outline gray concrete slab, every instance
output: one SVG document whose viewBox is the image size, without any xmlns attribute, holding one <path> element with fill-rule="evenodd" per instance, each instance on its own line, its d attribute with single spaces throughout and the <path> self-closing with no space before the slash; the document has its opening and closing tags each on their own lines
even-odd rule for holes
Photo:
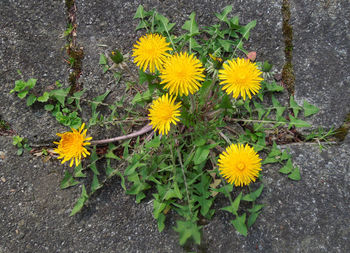
<svg viewBox="0 0 350 253">
<path fill-rule="evenodd" d="M 65 54 L 63 33 L 66 27 L 65 12 L 64 2 L 60 1 L 27 1 L 23 0 L 17 1 L 2 0 L 0 3 L 0 15 L 1 19 L 0 26 L 0 62 L 1 68 L 0 73 L 1 87 L 0 114 L 3 120 L 8 122 L 18 135 L 29 138 L 33 142 L 42 142 L 55 138 L 55 133 L 64 129 L 57 124 L 56 120 L 39 105 L 28 108 L 25 100 L 20 100 L 15 94 L 9 94 L 10 90 L 14 88 L 15 81 L 22 78 L 17 74 L 17 70 L 21 71 L 26 82 L 29 78 L 34 78 L 38 79 L 35 91 L 39 95 L 50 86 L 55 85 L 55 81 L 59 80 L 64 83 L 68 80 L 68 72 L 67 65 L 64 61 Z"/>
<path fill-rule="evenodd" d="M 320 112 L 308 119 L 315 127 L 320 126 L 325 128 L 338 127 L 344 122 L 346 116 L 350 111 L 350 75 L 348 70 L 350 65 L 350 1 L 313 1 L 291 0 L 291 24 L 293 28 L 294 39 L 293 60 L 295 79 L 295 97 L 297 102 L 302 105 L 304 99 L 320 108 Z"/>
</svg>

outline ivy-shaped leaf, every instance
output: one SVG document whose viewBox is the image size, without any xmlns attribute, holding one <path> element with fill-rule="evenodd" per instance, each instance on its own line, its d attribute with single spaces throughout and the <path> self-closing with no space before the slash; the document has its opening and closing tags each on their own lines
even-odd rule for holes
<svg viewBox="0 0 350 253">
<path fill-rule="evenodd" d="M 235 220 L 231 220 L 231 222 L 236 229 L 239 233 L 245 236 L 247 236 L 247 227 L 245 223 L 246 217 L 246 213 L 244 213 L 244 214 L 240 216 L 236 216 L 236 218 Z"/>
<path fill-rule="evenodd" d="M 303 106 L 304 112 L 304 116 L 306 117 L 310 116 L 319 112 L 319 108 L 318 108 L 315 106 L 310 104 L 306 101 L 304 101 Z"/>
</svg>

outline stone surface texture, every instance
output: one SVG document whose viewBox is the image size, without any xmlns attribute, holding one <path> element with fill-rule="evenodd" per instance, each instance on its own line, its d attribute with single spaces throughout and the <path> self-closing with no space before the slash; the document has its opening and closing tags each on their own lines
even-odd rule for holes
<svg viewBox="0 0 350 253">
<path fill-rule="evenodd" d="M 350 65 L 350 1 L 313 1 L 291 0 L 291 24 L 293 28 L 294 41 L 293 60 L 295 79 L 295 99 L 301 106 L 304 100 L 305 100 L 321 109 L 319 113 L 311 117 L 310 121 L 316 126 L 320 126 L 326 128 L 341 126 L 350 110 L 350 75 L 348 70 Z"/>
<path fill-rule="evenodd" d="M 64 62 L 65 52 L 64 46 L 66 41 L 63 35 L 66 25 L 66 20 L 64 4 L 60 1 L 30 1 L 22 0 L 18 1 L 2 0 L 0 4 L 0 80 L 1 84 L 0 115 L 2 119 L 8 122 L 17 134 L 27 138 L 33 142 L 42 142 L 54 139 L 56 132 L 61 131 L 66 128 L 59 126 L 54 118 L 42 108 L 44 107 L 37 102 L 31 107 L 27 107 L 25 99 L 21 100 L 14 94 L 9 94 L 14 87 L 15 81 L 22 78 L 17 72 L 18 69 L 23 73 L 23 78 L 26 82 L 30 78 L 38 79 L 35 90 L 39 95 L 48 90 L 55 85 L 55 81 L 60 80 L 64 85 L 68 80 L 68 70 L 67 66 Z"/>
<path fill-rule="evenodd" d="M 44 156 L 34 156 L 27 152 L 18 157 L 10 136 L 0 136 L 0 253 L 27 252 L 243 252 L 350 252 L 350 135 L 342 142 L 322 149 L 315 143 L 302 143 L 287 145 L 280 148 L 290 150 L 294 165 L 300 168 L 302 181 L 294 182 L 278 172 L 281 167 L 265 165 L 262 173 L 265 186 L 259 202 L 266 205 L 247 237 L 240 236 L 230 224 L 231 216 L 219 209 L 228 204 L 220 198 L 216 203 L 217 210 L 212 221 L 203 226 L 203 236 L 201 246 L 179 247 L 178 237 L 172 228 L 175 224 L 175 214 L 168 214 L 165 231 L 159 233 L 152 215 L 153 204 L 148 199 L 136 205 L 134 197 L 125 194 L 117 177 L 113 178 L 89 200 L 89 204 L 77 216 L 69 217 L 72 208 L 81 191 L 80 186 L 61 190 L 60 185 L 65 170 L 73 170 L 53 159 L 46 161 Z M 69 69 L 63 59 L 66 55 L 63 48 L 66 42 L 62 35 L 66 27 L 66 17 L 64 1 L 21 1 L 1 0 L 0 5 L 0 72 L 1 82 L 0 117 L 11 124 L 16 134 L 29 138 L 30 143 L 51 141 L 63 128 L 39 105 L 29 108 L 9 91 L 14 87 L 14 81 L 18 79 L 17 69 L 21 70 L 25 80 L 32 77 L 38 79 L 36 90 L 41 93 L 57 80 L 68 86 Z M 320 107 L 321 111 L 311 119 L 314 124 L 328 128 L 340 125 L 349 109 L 349 32 L 349 1 L 304 1 L 290 0 L 294 35 L 293 61 L 296 80 L 295 93 L 298 102 L 307 101 Z M 134 31 L 137 22 L 132 17 L 141 1 L 119 1 L 107 0 L 99 1 L 77 0 L 77 44 L 84 48 L 85 57 L 83 61 L 81 82 L 86 90 L 85 98 L 90 98 L 104 93 L 106 89 L 113 90 L 106 102 L 121 97 L 125 89 L 122 82 L 116 86 L 111 75 L 103 74 L 98 62 L 100 53 L 118 48 L 125 54 L 130 52 L 133 44 L 143 33 Z M 197 23 L 201 26 L 215 22 L 214 12 L 219 12 L 228 4 L 234 5 L 234 13 L 239 15 L 243 24 L 257 18 L 257 27 L 253 30 L 250 40 L 245 44 L 248 51 L 258 51 L 258 60 L 268 60 L 276 65 L 276 70 L 280 72 L 284 63 L 282 27 L 281 1 L 242 0 L 226 1 L 162 1 L 149 0 L 141 2 L 147 10 L 154 8 L 176 23 L 179 30 L 192 11 L 197 12 Z M 108 137 L 119 133 L 119 128 L 94 133 Z"/>
</svg>

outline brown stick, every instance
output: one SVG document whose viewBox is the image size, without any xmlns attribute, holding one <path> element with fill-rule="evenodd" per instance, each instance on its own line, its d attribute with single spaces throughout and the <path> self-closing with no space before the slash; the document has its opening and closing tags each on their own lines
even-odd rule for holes
<svg viewBox="0 0 350 253">
<path fill-rule="evenodd" d="M 110 143 L 122 140 L 128 139 L 139 136 L 148 132 L 152 130 L 152 126 L 150 125 L 146 125 L 141 129 L 137 131 L 130 134 L 116 137 L 108 139 L 98 140 L 89 142 L 92 144 L 90 145 L 94 145 Z"/>
</svg>

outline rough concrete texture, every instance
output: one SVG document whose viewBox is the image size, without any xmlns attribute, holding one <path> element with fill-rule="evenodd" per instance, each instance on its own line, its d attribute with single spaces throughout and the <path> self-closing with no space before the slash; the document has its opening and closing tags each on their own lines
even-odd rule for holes
<svg viewBox="0 0 350 253">
<path fill-rule="evenodd" d="M 183 248 L 179 246 L 177 234 L 171 228 L 174 224 L 174 216 L 170 213 L 165 231 L 159 233 L 152 215 L 152 204 L 147 200 L 137 205 L 132 197 L 124 194 L 118 178 L 113 179 L 92 198 L 82 212 L 73 217 L 68 216 L 80 192 L 79 186 L 60 191 L 59 184 L 67 167 L 52 159 L 45 163 L 42 157 L 35 157 L 27 153 L 20 157 L 16 156 L 11 137 L 0 137 L 0 252 L 182 252 L 191 250 L 197 252 L 350 252 L 349 214 L 350 204 L 349 188 L 350 174 L 350 138 L 348 134 L 343 143 L 329 147 L 321 152 L 315 144 L 303 144 L 283 146 L 290 149 L 296 166 L 301 169 L 302 181 L 292 182 L 279 173 L 277 166 L 263 166 L 264 189 L 260 201 L 266 205 L 261 214 L 246 238 L 237 234 L 229 221 L 234 218 L 218 209 L 223 202 L 217 202 L 217 211 L 212 221 L 203 227 L 203 244 L 199 247 Z M 0 0 L 0 35 L 1 86 L 0 115 L 21 135 L 29 138 L 31 143 L 51 139 L 61 126 L 39 106 L 27 108 L 24 101 L 8 94 L 18 77 L 15 70 L 20 69 L 26 78 L 38 77 L 38 91 L 44 90 L 56 80 L 67 82 L 67 68 L 63 60 L 65 39 L 59 37 L 66 28 L 64 1 L 44 1 L 40 3 Z M 294 36 L 294 65 L 296 77 L 296 96 L 299 102 L 303 97 L 321 108 L 320 115 L 312 119 L 329 128 L 332 124 L 326 118 L 341 122 L 341 110 L 347 106 L 345 65 L 348 60 L 348 52 L 341 33 L 349 35 L 343 27 L 348 15 L 346 1 L 309 1 L 305 7 L 301 1 L 291 1 Z M 132 18 L 140 1 L 77 1 L 78 13 L 77 43 L 85 49 L 81 81 L 86 89 L 88 98 L 101 94 L 108 88 L 113 89 L 112 98 L 120 96 L 124 88 L 115 86 L 110 76 L 104 75 L 98 63 L 99 53 L 116 48 L 122 49 L 123 53 L 129 52 L 135 39 L 142 34 L 134 32 L 135 22 Z M 201 25 L 212 23 L 215 18 L 212 12 L 218 12 L 229 3 L 233 5 L 243 24 L 257 18 L 257 26 L 253 31 L 251 39 L 246 45 L 248 50 L 257 51 L 259 60 L 270 60 L 281 70 L 284 57 L 283 50 L 281 1 L 142 1 L 146 9 L 154 7 L 181 26 L 193 10 L 197 13 L 197 22 Z M 321 89 L 325 90 L 320 99 L 324 102 L 321 107 L 317 97 Z M 321 66 L 322 61 L 327 62 L 329 74 Z M 312 33 L 311 38 L 304 30 L 306 26 Z M 328 88 L 330 84 L 334 84 L 335 89 Z M 322 55 L 324 49 L 328 56 Z M 98 44 L 108 45 L 101 48 Z M 312 76 L 319 82 L 314 83 Z"/>
<path fill-rule="evenodd" d="M 350 1 L 313 1 L 291 0 L 291 24 L 293 28 L 294 39 L 293 60 L 295 79 L 295 99 L 301 106 L 304 100 L 320 108 L 320 112 L 309 119 L 315 127 L 319 126 L 327 128 L 333 127 L 338 128 L 344 121 L 346 116 L 350 111 L 350 75 L 348 70 L 350 65 L 350 22 Z"/>
<path fill-rule="evenodd" d="M 65 42 L 63 35 L 66 25 L 64 4 L 60 1 L 28 1 L 24 0 L 16 1 L 2 0 L 0 3 L 0 64 L 1 68 L 0 73 L 1 88 L 0 113 L 2 119 L 8 122 L 17 134 L 29 139 L 33 142 L 44 142 L 55 138 L 55 132 L 63 130 L 52 116 L 43 109 L 43 106 L 38 103 L 29 108 L 26 105 L 25 99 L 21 100 L 14 94 L 9 94 L 10 90 L 14 88 L 15 80 L 21 79 L 16 70 L 21 71 L 26 82 L 29 78 L 34 78 L 38 79 L 35 90 L 39 95 L 51 88 L 49 87 L 54 87 L 56 80 L 60 80 L 63 84 L 67 82 L 68 70 L 62 57 L 66 57 L 64 48 Z"/>
</svg>

